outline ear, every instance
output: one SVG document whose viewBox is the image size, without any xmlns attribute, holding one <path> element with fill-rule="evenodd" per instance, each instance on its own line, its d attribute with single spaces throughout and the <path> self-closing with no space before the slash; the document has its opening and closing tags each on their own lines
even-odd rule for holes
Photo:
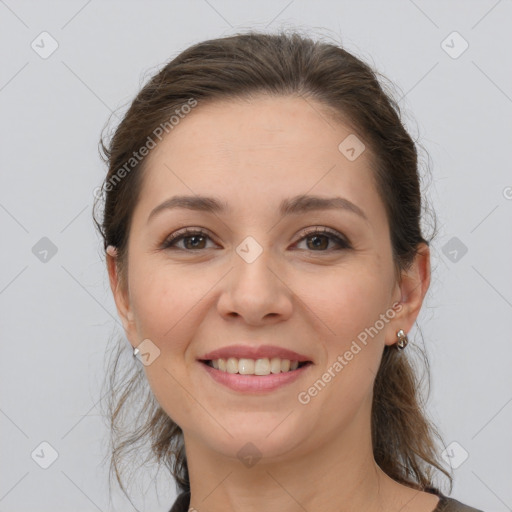
<svg viewBox="0 0 512 512">
<path fill-rule="evenodd" d="M 394 345 L 398 340 L 396 334 L 398 330 L 402 329 L 407 335 L 412 328 L 420 311 L 425 296 L 430 284 L 431 269 L 430 262 L 430 250 L 427 244 L 423 243 L 418 246 L 417 253 L 414 260 L 409 269 L 401 273 L 401 282 L 397 283 L 393 300 L 401 304 L 394 308 L 397 312 L 395 316 L 389 323 L 389 328 L 386 334 L 386 345 Z"/>
<path fill-rule="evenodd" d="M 117 310 L 124 327 L 125 333 L 132 346 L 136 346 L 136 330 L 133 312 L 131 308 L 127 286 L 122 283 L 120 279 L 117 258 L 118 257 L 117 250 L 114 246 L 110 245 L 106 249 L 107 267 L 109 277 L 110 285 L 114 298 Z"/>
</svg>

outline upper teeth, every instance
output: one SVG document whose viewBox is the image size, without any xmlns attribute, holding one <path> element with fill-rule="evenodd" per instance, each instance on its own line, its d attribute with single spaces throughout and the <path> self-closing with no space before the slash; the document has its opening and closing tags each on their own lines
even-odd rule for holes
<svg viewBox="0 0 512 512">
<path fill-rule="evenodd" d="M 232 373 L 260 375 L 267 375 L 294 370 L 298 368 L 299 362 L 286 359 L 272 358 L 251 359 L 230 357 L 226 359 L 222 358 L 211 361 L 212 366 L 215 368 L 225 372 Z"/>
</svg>

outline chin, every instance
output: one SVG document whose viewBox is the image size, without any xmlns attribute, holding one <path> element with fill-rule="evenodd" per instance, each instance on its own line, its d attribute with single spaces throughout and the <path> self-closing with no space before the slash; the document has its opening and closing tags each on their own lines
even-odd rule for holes
<svg viewBox="0 0 512 512">
<path fill-rule="evenodd" d="M 304 450 L 308 435 L 300 436 L 292 424 L 284 425 L 287 420 L 281 424 L 283 417 L 278 421 L 260 421 L 255 424 L 243 426 L 239 424 L 230 429 L 223 423 L 229 433 L 221 429 L 216 429 L 214 437 L 211 431 L 207 433 L 208 439 L 204 441 L 213 450 L 227 457 L 234 457 L 238 459 L 248 467 L 254 464 L 255 459 L 262 462 L 279 462 L 285 459 L 295 450 Z"/>
</svg>

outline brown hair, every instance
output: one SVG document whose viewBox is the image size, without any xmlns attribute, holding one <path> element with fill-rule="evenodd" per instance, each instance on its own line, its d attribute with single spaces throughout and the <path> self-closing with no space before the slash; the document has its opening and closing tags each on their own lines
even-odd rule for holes
<svg viewBox="0 0 512 512">
<path fill-rule="evenodd" d="M 421 223 L 423 206 L 415 143 L 402 124 L 398 102 L 385 92 L 377 77 L 382 75 L 335 43 L 315 41 L 294 31 L 290 33 L 266 34 L 251 31 L 244 34 L 204 41 L 189 47 L 168 63 L 148 81 L 133 101 L 107 145 L 102 134 L 101 147 L 109 169 L 103 184 L 104 208 L 102 221 L 94 221 L 103 238 L 105 250 L 109 244 L 117 248 L 121 284 L 126 280 L 126 253 L 132 213 L 138 199 L 146 158 L 137 161 L 127 170 L 126 163 L 155 135 L 157 127 L 167 124 L 172 115 L 192 98 L 200 105 L 209 101 L 245 98 L 262 93 L 276 96 L 296 95 L 317 101 L 336 118 L 348 122 L 370 151 L 374 179 L 387 213 L 396 277 L 413 262 L 419 243 L 430 243 L 422 236 Z M 386 345 L 375 381 L 371 421 L 374 458 L 383 471 L 396 481 L 419 490 L 436 490 L 433 484 L 434 468 L 447 475 L 452 489 L 452 477 L 440 464 L 434 438 L 442 439 L 435 427 L 426 417 L 417 373 L 409 356 Z M 149 439 L 151 446 L 150 460 L 166 465 L 182 491 L 190 491 L 182 430 L 168 416 L 155 400 L 138 362 L 133 360 L 128 344 L 121 338 L 117 352 L 110 358 L 107 409 L 111 433 L 111 468 L 125 494 L 120 467 L 126 453 Z M 133 420 L 124 429 L 124 413 L 132 411 L 138 403 L 142 406 L 133 417 L 140 419 L 137 427 Z M 123 354 L 129 359 L 127 373 L 121 376 L 118 370 Z M 428 362 L 425 353 L 417 347 L 426 364 L 426 374 L 430 378 Z M 126 170 L 118 180 L 121 168 Z"/>
</svg>

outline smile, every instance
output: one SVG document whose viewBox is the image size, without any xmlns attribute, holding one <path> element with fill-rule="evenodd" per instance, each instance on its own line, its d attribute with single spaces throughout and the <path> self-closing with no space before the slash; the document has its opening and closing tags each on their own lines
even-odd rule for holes
<svg viewBox="0 0 512 512">
<path fill-rule="evenodd" d="M 273 391 L 293 382 L 309 371 L 313 363 L 284 360 L 277 358 L 270 360 L 266 358 L 257 360 L 230 358 L 226 360 L 221 358 L 216 360 L 203 360 L 199 361 L 202 367 L 215 382 L 238 392 L 249 392 L 256 393 Z M 279 361 L 279 373 L 277 371 Z M 272 366 L 276 372 L 272 372 Z M 214 365 L 220 366 L 217 369 Z"/>
</svg>

